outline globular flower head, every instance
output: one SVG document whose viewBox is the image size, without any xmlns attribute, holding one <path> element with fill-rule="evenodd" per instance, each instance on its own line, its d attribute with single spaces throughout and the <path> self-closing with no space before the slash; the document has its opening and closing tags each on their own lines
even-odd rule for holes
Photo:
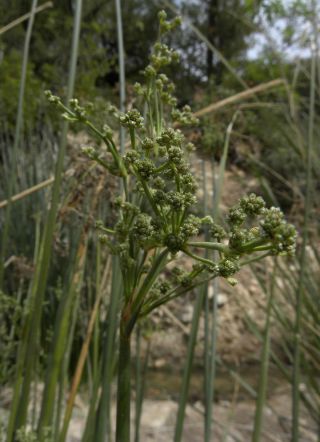
<svg viewBox="0 0 320 442">
<path fill-rule="evenodd" d="M 174 108 L 171 113 L 172 119 L 178 123 L 184 126 L 197 125 L 199 121 L 197 117 L 194 116 L 189 105 L 185 105 L 181 110 Z"/>
<path fill-rule="evenodd" d="M 137 109 L 133 109 L 125 113 L 120 115 L 119 120 L 121 125 L 132 129 L 134 128 L 138 129 L 143 127 L 144 119 L 140 113 Z"/>
<path fill-rule="evenodd" d="M 181 146 L 182 140 L 183 140 L 183 136 L 181 132 L 173 129 L 171 128 L 167 128 L 169 129 L 164 130 L 161 134 L 157 139 L 157 143 L 161 146 L 165 146 L 168 148 L 172 146 Z"/>
<path fill-rule="evenodd" d="M 180 233 L 181 235 L 184 239 L 186 241 L 190 238 L 198 235 L 200 230 L 201 222 L 200 218 L 197 217 L 193 215 L 189 215 L 183 224 L 180 229 Z"/>
<path fill-rule="evenodd" d="M 297 233 L 295 228 L 292 224 L 284 223 L 277 229 L 276 237 L 277 243 L 276 242 L 278 254 L 287 254 L 290 256 L 294 256 L 296 247 Z"/>
<path fill-rule="evenodd" d="M 49 103 L 57 105 L 61 103 L 61 101 L 60 97 L 57 96 L 52 94 L 53 93 L 49 90 L 46 90 L 44 93 L 47 98 L 49 102 Z"/>
<path fill-rule="evenodd" d="M 250 239 L 250 235 L 247 229 L 240 229 L 240 228 L 232 231 L 229 238 L 229 245 L 230 249 L 237 250 L 241 250 L 241 249 Z"/>
<path fill-rule="evenodd" d="M 294 226 L 283 221 L 280 225 L 273 230 L 272 245 L 271 249 L 274 254 L 279 255 L 287 255 L 292 256 L 295 254 L 297 234 L 296 230 Z"/>
<path fill-rule="evenodd" d="M 181 160 L 177 165 L 176 163 L 176 168 L 180 175 L 184 175 L 189 173 L 190 171 L 190 164 L 183 160 Z"/>
<path fill-rule="evenodd" d="M 184 195 L 183 193 L 175 191 L 169 191 L 167 194 L 167 203 L 171 206 L 173 210 L 179 210 L 183 208 L 185 200 Z"/>
<path fill-rule="evenodd" d="M 144 85 L 143 87 L 139 82 L 136 82 L 133 87 L 135 92 L 138 96 L 141 96 L 146 97 L 147 95 L 147 89 Z"/>
<path fill-rule="evenodd" d="M 220 261 L 218 265 L 219 269 L 219 275 L 225 278 L 228 278 L 236 273 L 240 268 L 238 262 L 234 259 L 225 258 Z"/>
<path fill-rule="evenodd" d="M 141 145 L 142 149 L 146 151 L 150 151 L 154 150 L 156 144 L 154 140 L 148 137 L 147 137 L 142 140 Z"/>
<path fill-rule="evenodd" d="M 186 208 L 190 207 L 195 204 L 196 204 L 197 200 L 196 196 L 193 193 L 187 192 L 185 193 L 184 194 L 184 207 Z"/>
<path fill-rule="evenodd" d="M 242 197 L 239 202 L 240 209 L 241 208 L 244 212 L 244 213 L 251 216 L 258 215 L 262 213 L 264 208 L 265 208 L 265 201 L 260 197 L 253 193 L 250 194 L 250 195 Z"/>
<path fill-rule="evenodd" d="M 220 241 L 225 238 L 226 238 L 227 234 L 223 227 L 218 224 L 214 222 L 210 225 L 209 229 L 209 233 L 211 237 L 218 241 Z"/>
<path fill-rule="evenodd" d="M 115 201 L 115 207 L 120 208 L 123 212 L 124 213 L 128 215 L 135 216 L 139 214 L 140 212 L 140 208 L 134 204 L 127 201 L 123 201 L 121 197 L 117 197 Z"/>
<path fill-rule="evenodd" d="M 143 72 L 143 73 L 146 78 L 152 78 L 156 77 L 157 73 L 156 69 L 151 65 L 147 65 Z"/>
<path fill-rule="evenodd" d="M 213 262 L 211 263 L 213 264 L 206 264 L 205 269 L 214 277 L 221 276 L 220 274 L 220 270 L 219 265 Z"/>
<path fill-rule="evenodd" d="M 147 159 L 140 159 L 135 161 L 134 166 L 141 177 L 141 178 L 148 181 L 153 174 L 155 170 L 155 165 L 150 159 L 146 158 Z"/>
<path fill-rule="evenodd" d="M 173 107 L 177 106 L 178 100 L 177 102 L 177 98 L 172 95 L 171 92 L 167 91 L 161 91 L 160 94 L 162 101 L 166 104 Z"/>
<path fill-rule="evenodd" d="M 167 200 L 167 196 L 165 192 L 164 191 L 160 189 L 155 189 L 153 193 L 153 198 L 155 203 L 160 206 L 166 205 Z"/>
<path fill-rule="evenodd" d="M 73 98 L 69 100 L 69 104 L 70 108 L 74 113 L 79 121 L 84 120 L 86 119 L 87 115 L 86 109 L 83 107 L 79 105 L 79 103 L 78 99 L 74 98 Z"/>
<path fill-rule="evenodd" d="M 228 220 L 231 225 L 234 226 L 241 226 L 245 220 L 246 218 L 246 214 L 242 208 L 238 206 L 235 206 L 229 210 L 228 216 Z"/>
<path fill-rule="evenodd" d="M 176 235 L 172 233 L 169 233 L 164 239 L 164 244 L 172 254 L 175 254 L 181 250 L 184 244 L 183 237 L 182 239 L 180 235 Z"/>
<path fill-rule="evenodd" d="M 195 193 L 198 187 L 198 185 L 193 175 L 189 172 L 181 176 L 180 177 L 181 186 L 185 191 Z"/>
<path fill-rule="evenodd" d="M 284 221 L 284 215 L 280 209 L 279 208 L 271 207 L 270 209 L 266 209 L 264 213 L 264 217 L 260 224 L 265 233 L 269 236 L 273 237 L 276 230 Z"/>
<path fill-rule="evenodd" d="M 111 127 L 109 125 L 105 124 L 103 126 L 102 132 L 105 137 L 110 139 L 111 138 L 113 137 L 113 131 Z"/>
<path fill-rule="evenodd" d="M 171 21 L 166 21 L 167 16 L 166 12 L 163 10 L 158 13 L 158 14 L 160 29 L 160 34 L 162 35 L 170 31 L 171 31 L 181 24 L 182 21 L 180 16 L 176 17 Z"/>
<path fill-rule="evenodd" d="M 167 45 L 160 42 L 157 42 L 154 46 L 154 51 L 150 57 L 151 66 L 156 70 L 154 71 L 158 71 L 163 67 L 172 63 L 179 61 L 179 55 L 177 51 L 170 49 Z"/>
<path fill-rule="evenodd" d="M 91 146 L 83 146 L 81 149 L 83 154 L 87 156 L 89 158 L 93 160 L 96 160 L 98 158 L 98 154 L 95 148 Z"/>
<path fill-rule="evenodd" d="M 121 219 L 115 224 L 114 229 L 116 233 L 116 236 L 119 242 L 122 243 L 126 241 L 128 234 L 128 227 L 124 220 L 122 219 Z"/>
<path fill-rule="evenodd" d="M 154 232 L 154 230 L 153 226 L 151 222 L 151 217 L 144 213 L 140 213 L 135 219 L 134 226 L 133 224 L 132 230 L 132 234 L 134 238 L 140 245 L 144 245 L 147 241 L 150 241 Z"/>
<path fill-rule="evenodd" d="M 139 161 L 140 156 L 138 152 L 134 150 L 130 150 L 125 154 L 123 158 L 125 163 L 127 166 L 134 165 L 135 165 L 137 161 Z"/>
<path fill-rule="evenodd" d="M 173 146 L 169 148 L 168 149 L 168 156 L 170 160 L 171 161 L 175 164 L 177 165 L 181 164 L 181 162 L 183 159 L 184 154 L 181 148 L 177 146 Z"/>
<path fill-rule="evenodd" d="M 165 181 L 160 177 L 158 176 L 154 178 L 153 183 L 154 188 L 161 190 L 164 190 L 166 186 L 166 185 Z"/>
</svg>

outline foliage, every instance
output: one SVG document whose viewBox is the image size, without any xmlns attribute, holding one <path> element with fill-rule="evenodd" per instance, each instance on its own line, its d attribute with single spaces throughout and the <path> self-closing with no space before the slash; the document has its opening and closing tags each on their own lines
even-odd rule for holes
<svg viewBox="0 0 320 442">
<path fill-rule="evenodd" d="M 14 123 L 16 116 L 16 111 L 18 103 L 18 95 L 21 67 L 21 60 L 19 52 L 17 50 L 13 50 L 1 61 L 0 78 L 1 85 L 0 94 L 0 120 L 2 124 L 2 127 L 7 126 L 6 129 L 9 133 L 13 133 L 14 127 Z M 34 66 L 29 63 L 27 74 L 27 86 L 25 94 L 26 100 L 28 104 L 28 112 L 25 113 L 24 123 L 25 127 L 32 127 L 39 115 L 39 108 L 41 103 L 42 91 L 42 84 L 38 77 L 34 74 Z"/>
</svg>

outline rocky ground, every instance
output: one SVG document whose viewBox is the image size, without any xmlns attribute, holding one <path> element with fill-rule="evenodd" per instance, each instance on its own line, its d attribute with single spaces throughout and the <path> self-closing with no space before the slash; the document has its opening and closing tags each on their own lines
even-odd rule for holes
<svg viewBox="0 0 320 442">
<path fill-rule="evenodd" d="M 221 400 L 214 404 L 212 417 L 213 429 L 212 442 L 244 442 L 251 440 L 252 434 L 255 410 L 255 402 L 249 399 L 239 400 L 237 387 L 229 400 Z M 141 442 L 168 442 L 173 441 L 177 408 L 177 402 L 171 399 L 162 400 L 147 398 L 144 402 L 141 420 L 140 435 Z M 291 426 L 290 414 L 291 414 L 290 392 L 288 388 L 283 386 L 276 389 L 268 401 L 268 406 L 264 412 L 263 434 L 260 442 L 286 442 L 291 440 L 290 430 Z M 203 442 L 203 416 L 204 410 L 201 401 L 187 404 L 182 441 L 186 442 Z M 67 442 L 80 442 L 89 405 L 78 395 L 69 429 Z M 317 442 L 316 430 L 306 416 L 300 419 L 301 442 Z M 0 415 L 2 420 L 8 416 L 8 408 L 5 399 L 5 394 L 9 397 L 10 393 L 8 389 L 4 395 L 3 391 L 0 398 Z M 113 421 L 115 421 L 115 404 L 112 410 Z M 134 415 L 131 426 L 134 433 Z M 38 394 L 41 395 L 41 384 L 38 388 Z M 134 403 L 131 408 L 134 409 Z"/>
</svg>

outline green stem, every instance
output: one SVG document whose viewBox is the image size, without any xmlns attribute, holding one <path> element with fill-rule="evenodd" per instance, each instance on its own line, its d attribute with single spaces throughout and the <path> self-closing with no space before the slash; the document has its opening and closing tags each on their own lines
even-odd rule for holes
<svg viewBox="0 0 320 442">
<path fill-rule="evenodd" d="M 170 168 L 170 162 L 166 161 L 168 162 L 163 163 L 162 165 L 155 169 L 155 174 L 157 174 L 164 171 L 165 170 L 169 168 Z"/>
<path fill-rule="evenodd" d="M 140 317 L 144 317 L 151 313 L 154 309 L 190 291 L 195 288 L 204 284 L 211 280 L 215 276 L 211 276 L 205 278 L 200 281 L 195 281 L 191 284 L 186 287 L 179 285 L 173 289 L 166 295 L 146 306 L 145 305 L 143 309 L 140 313 Z M 194 271 L 194 275 L 192 276 L 192 280 L 195 280 L 196 277 L 203 272 L 204 268 Z"/>
<path fill-rule="evenodd" d="M 114 371 L 115 351 L 115 338 L 118 325 L 118 315 L 123 290 L 123 282 L 119 277 L 120 269 L 119 258 L 113 255 L 112 262 L 112 275 L 110 299 L 108 314 L 106 321 L 106 335 L 103 344 L 104 349 L 102 359 L 102 389 L 98 409 L 90 406 L 90 413 L 86 428 L 85 436 L 81 442 L 103 442 L 105 439 L 110 440 L 111 428 L 111 393 L 112 379 Z M 94 401 L 96 392 L 95 391 L 90 401 Z"/>
<path fill-rule="evenodd" d="M 126 91 L 125 84 L 125 58 L 123 36 L 122 16 L 121 5 L 121 0 L 115 0 L 116 9 L 117 27 L 118 50 L 119 56 L 119 73 L 120 95 L 120 104 L 119 108 L 121 112 L 125 112 Z M 122 155 L 125 151 L 125 131 L 124 127 L 120 127 L 120 151 Z"/>
<path fill-rule="evenodd" d="M 270 344 L 271 322 L 271 315 L 274 292 L 275 279 L 276 269 L 276 261 L 274 261 L 274 267 L 272 276 L 271 285 L 268 296 L 268 300 L 266 314 L 266 319 L 263 340 L 263 345 L 261 357 L 261 362 L 259 380 L 258 393 L 256 403 L 255 418 L 254 425 L 254 429 L 252 438 L 252 442 L 258 442 L 261 440 L 263 420 L 263 414 L 266 398 L 267 389 L 268 383 L 268 374 L 270 354 Z"/>
<path fill-rule="evenodd" d="M 141 287 L 138 292 L 134 300 L 132 307 L 132 313 L 131 318 L 128 325 L 132 331 L 134 323 L 139 315 L 140 311 L 143 301 L 159 274 L 164 268 L 166 264 L 167 257 L 169 252 L 166 247 L 154 260 L 153 264 L 150 270 L 144 280 Z"/>
<path fill-rule="evenodd" d="M 184 248 L 182 250 L 185 254 L 198 261 L 208 265 L 211 266 L 215 263 L 214 262 L 208 259 L 204 258 L 201 257 L 192 253 L 188 250 Z"/>
<path fill-rule="evenodd" d="M 258 238 L 248 242 L 242 246 L 241 247 L 241 252 L 249 251 L 253 251 L 251 250 L 256 248 L 256 247 L 265 245 L 266 243 L 267 238 Z"/>
<path fill-rule="evenodd" d="M 155 202 L 152 196 L 149 188 L 145 180 L 143 179 L 142 178 L 138 171 L 133 167 L 135 175 L 141 184 L 144 190 L 146 196 L 156 216 L 160 217 L 161 219 L 161 215 Z"/>
<path fill-rule="evenodd" d="M 204 285 L 201 290 L 196 299 L 191 327 L 190 335 L 188 343 L 187 355 L 186 362 L 184 366 L 184 370 L 180 389 L 180 393 L 178 410 L 176 423 L 174 437 L 174 442 L 181 442 L 182 438 L 184 420 L 190 381 L 194 350 L 198 332 L 199 322 L 206 292 Z"/>
<path fill-rule="evenodd" d="M 307 255 L 306 250 L 308 242 L 308 230 L 310 215 L 312 208 L 312 155 L 314 148 L 314 131 L 315 109 L 315 86 L 316 64 L 316 55 L 312 52 L 311 65 L 310 100 L 309 115 L 308 142 L 307 151 L 306 178 L 307 182 L 306 187 L 306 191 L 303 228 L 303 236 L 300 259 L 300 269 L 299 280 L 296 295 L 296 303 L 295 308 L 296 314 L 294 328 L 293 374 L 292 383 L 292 442 L 298 442 L 300 438 L 299 424 L 300 408 L 300 403 L 301 363 L 301 331 L 302 309 L 304 301 L 304 295 L 306 271 L 306 261 Z"/>
<path fill-rule="evenodd" d="M 131 334 L 126 333 L 126 321 L 122 318 L 121 322 L 120 343 L 119 341 L 120 349 L 118 367 L 118 378 L 117 401 L 116 435 L 116 442 L 130 442 L 130 411 L 131 389 Z"/>
<path fill-rule="evenodd" d="M 136 148 L 135 129 L 131 128 L 129 130 L 131 145 L 132 149 L 135 150 Z"/>
<path fill-rule="evenodd" d="M 240 266 L 242 267 L 246 265 L 250 264 L 254 262 L 260 261 L 262 259 L 267 258 L 265 257 L 270 256 L 270 252 L 267 252 L 267 253 L 260 255 L 256 257 L 251 258 L 247 260 L 240 262 Z"/>
<path fill-rule="evenodd" d="M 190 246 L 194 247 L 203 248 L 211 250 L 215 250 L 220 252 L 226 254 L 229 252 L 229 248 L 226 246 L 220 243 L 210 242 L 188 242 L 187 245 Z"/>
<path fill-rule="evenodd" d="M 160 116 L 159 107 L 158 92 L 154 84 L 154 99 L 155 97 L 154 104 L 155 108 L 156 124 L 156 135 L 159 136 L 160 132 Z"/>
</svg>

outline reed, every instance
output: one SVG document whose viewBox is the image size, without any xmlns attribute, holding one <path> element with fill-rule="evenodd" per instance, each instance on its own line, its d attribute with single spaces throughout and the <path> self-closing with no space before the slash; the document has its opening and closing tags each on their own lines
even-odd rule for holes
<svg viewBox="0 0 320 442">
<path fill-rule="evenodd" d="M 271 320 L 270 322 L 274 293 L 274 289 L 276 274 L 276 259 L 273 266 L 273 270 L 269 286 L 266 313 L 266 319 L 263 337 L 263 345 L 262 349 L 260 371 L 256 405 L 254 427 L 252 439 L 253 442 L 259 442 L 261 439 L 264 407 L 265 405 L 268 382 L 268 372 L 270 352 L 270 344 Z"/>
<path fill-rule="evenodd" d="M 14 392 L 7 435 L 7 442 L 11 441 L 15 431 L 26 425 L 28 403 L 34 363 L 37 359 L 36 353 L 40 327 L 43 301 L 47 278 L 52 247 L 52 241 L 59 201 L 64 159 L 66 146 L 66 139 L 68 128 L 68 123 L 64 122 L 62 129 L 61 142 L 55 172 L 55 180 L 53 185 L 51 205 L 46 222 L 40 248 L 39 257 L 32 286 L 29 303 L 29 314 L 25 322 L 25 329 L 24 338 L 20 345 L 18 357 L 18 365 Z M 76 67 L 81 16 L 82 1 L 80 0 L 77 3 L 75 19 L 73 40 L 70 63 L 70 68 L 68 88 L 68 99 L 72 98 L 76 72 Z M 35 1 L 33 6 L 36 7 Z"/>
<path fill-rule="evenodd" d="M 26 84 L 27 68 L 29 56 L 30 43 L 37 5 L 37 0 L 33 0 L 30 12 L 24 46 L 20 81 L 18 101 L 18 105 L 15 128 L 14 139 L 12 149 L 12 164 L 10 164 L 10 169 L 16 171 L 17 169 L 17 163 L 18 149 L 20 142 L 23 123 L 24 102 L 25 88 Z M 8 187 L 8 193 L 7 198 L 9 202 L 6 208 L 6 211 L 3 231 L 1 237 L 0 262 L 0 289 L 3 289 L 4 265 L 7 249 L 7 244 L 8 242 L 11 223 L 11 201 L 10 201 L 15 189 L 15 173 L 11 173 L 9 178 Z"/>
<path fill-rule="evenodd" d="M 303 303 L 303 296 L 306 260 L 306 249 L 308 241 L 308 232 L 312 199 L 311 195 L 312 189 L 312 159 L 314 147 L 314 129 L 315 107 L 315 92 L 316 70 L 316 64 L 315 55 L 312 56 L 311 70 L 310 93 L 309 122 L 306 173 L 307 182 L 305 202 L 303 232 L 303 240 L 299 262 L 300 266 L 299 283 L 296 294 L 296 318 L 294 330 L 295 337 L 294 342 L 294 362 L 292 390 L 292 441 L 297 442 L 299 439 L 300 389 L 301 377 L 301 351 L 300 347 L 301 325 L 301 314 Z"/>
</svg>

